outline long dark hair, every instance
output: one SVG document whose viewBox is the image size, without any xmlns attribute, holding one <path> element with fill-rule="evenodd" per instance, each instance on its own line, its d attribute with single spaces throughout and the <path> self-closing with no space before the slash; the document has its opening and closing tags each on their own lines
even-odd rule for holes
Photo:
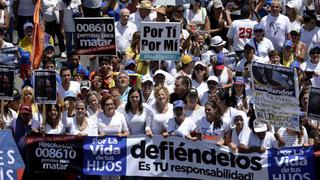
<svg viewBox="0 0 320 180">
<path fill-rule="evenodd" d="M 133 87 L 129 90 L 126 106 L 125 104 L 125 109 L 126 113 L 129 113 L 131 111 L 132 105 L 130 101 L 130 97 L 132 93 L 137 92 L 138 92 L 138 93 L 140 97 L 140 99 L 138 104 L 139 108 L 138 106 L 140 114 L 143 112 L 142 99 L 142 93 L 140 89 Z"/>
<path fill-rule="evenodd" d="M 223 102 L 224 100 L 224 102 L 229 108 L 231 105 L 230 97 L 228 91 L 224 90 L 222 90 L 222 89 L 218 91 L 217 95 Z"/>
<path fill-rule="evenodd" d="M 218 111 L 216 111 L 214 118 L 214 129 L 218 129 L 222 127 L 223 123 L 221 116 L 221 113 Z M 214 109 L 218 108 L 217 107 L 215 103 L 211 101 L 209 101 L 205 103 L 205 106 L 210 106 Z"/>
<path fill-rule="evenodd" d="M 61 108 L 59 104 L 47 104 L 45 105 L 46 109 L 46 113 L 45 111 L 46 115 L 46 120 L 45 122 L 51 126 L 52 126 L 52 120 L 54 120 L 49 117 L 49 113 L 53 106 L 54 107 L 55 107 L 58 113 L 58 118 L 60 121 L 61 117 Z"/>
<path fill-rule="evenodd" d="M 231 107 L 238 109 L 237 108 L 237 101 L 235 87 L 233 84 L 231 91 L 232 91 L 231 93 L 231 97 L 230 101 L 231 103 Z M 246 96 L 245 86 L 243 83 L 243 87 L 244 87 L 242 95 L 243 95 L 242 102 L 244 108 L 247 109 L 248 109 L 247 97 Z"/>
</svg>

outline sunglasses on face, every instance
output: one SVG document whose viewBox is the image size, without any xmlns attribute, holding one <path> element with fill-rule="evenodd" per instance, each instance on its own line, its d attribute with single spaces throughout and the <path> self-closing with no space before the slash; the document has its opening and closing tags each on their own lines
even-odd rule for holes
<svg viewBox="0 0 320 180">
<path fill-rule="evenodd" d="M 198 67 L 194 69 L 197 71 L 204 71 L 206 69 L 203 67 Z"/>
</svg>

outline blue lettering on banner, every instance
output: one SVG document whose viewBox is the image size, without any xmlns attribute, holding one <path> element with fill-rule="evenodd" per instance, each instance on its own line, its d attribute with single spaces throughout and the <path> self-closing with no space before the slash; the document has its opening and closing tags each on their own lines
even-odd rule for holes
<svg viewBox="0 0 320 180">
<path fill-rule="evenodd" d="M 12 136 L 12 132 L 9 130 L 4 130 L 0 131 L 0 179 L 3 180 L 3 179 L 8 180 L 21 179 L 24 171 L 25 166 L 17 147 L 15 142 Z"/>
<path fill-rule="evenodd" d="M 90 175 L 126 175 L 126 158 L 127 154 L 126 149 L 127 149 L 126 144 L 126 138 L 112 137 L 86 137 L 84 140 L 84 148 L 83 169 L 83 173 Z"/>
<path fill-rule="evenodd" d="M 304 148 L 300 147 L 294 148 L 285 148 L 277 150 L 271 149 L 269 150 L 268 159 L 268 172 L 270 180 L 301 180 L 299 179 L 310 180 L 315 179 L 314 168 L 314 161 L 313 148 L 311 147 Z"/>
</svg>

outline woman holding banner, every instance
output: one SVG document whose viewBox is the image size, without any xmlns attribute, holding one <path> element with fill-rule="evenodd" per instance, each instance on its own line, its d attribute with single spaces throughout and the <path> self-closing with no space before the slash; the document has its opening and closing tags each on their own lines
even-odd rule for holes
<svg viewBox="0 0 320 180">
<path fill-rule="evenodd" d="M 100 136 L 111 135 L 116 135 L 120 137 L 126 136 L 130 135 L 128 125 L 125 118 L 123 114 L 117 111 L 116 112 L 115 100 L 111 95 L 107 94 L 107 95 L 103 96 L 101 100 L 101 106 L 103 110 L 103 112 L 99 112 L 97 115 L 98 131 Z"/>
<path fill-rule="evenodd" d="M 199 105 L 200 104 L 199 100 L 198 96 L 199 97 L 198 93 L 196 89 L 192 88 L 193 89 L 190 89 L 186 97 L 186 101 L 185 112 L 186 117 L 193 120 L 196 124 L 204 115 L 205 117 L 205 112 L 204 107 Z"/>
<path fill-rule="evenodd" d="M 155 102 L 151 105 L 153 114 L 153 118 L 151 124 L 151 129 L 153 134 L 160 134 L 165 131 L 164 125 L 166 121 L 172 117 L 173 117 L 173 108 L 172 104 L 169 103 L 170 99 L 169 92 L 167 88 L 163 86 L 159 86 L 155 88 L 155 92 L 154 94 L 155 98 Z"/>
<path fill-rule="evenodd" d="M 245 112 L 243 111 L 238 111 L 233 117 L 231 121 L 235 124 L 235 128 L 234 126 L 227 134 L 225 139 L 226 143 L 233 152 L 236 153 L 239 151 L 239 147 L 241 139 L 248 136 L 251 130 L 248 127 L 248 118 Z"/>
<path fill-rule="evenodd" d="M 98 131 L 96 122 L 92 119 L 88 118 L 86 113 L 87 109 L 86 105 L 84 101 L 79 100 L 79 101 L 76 102 L 76 114 L 74 118 L 73 116 L 73 120 L 71 126 L 70 135 L 87 136 L 96 136 L 98 135 Z"/>
<path fill-rule="evenodd" d="M 45 134 L 64 134 L 66 130 L 66 129 L 63 123 L 62 124 L 61 112 L 61 108 L 59 104 L 47 104 L 46 107 L 46 121 L 45 119 L 43 130 Z"/>
<path fill-rule="evenodd" d="M 205 116 L 201 118 L 201 120 L 197 123 L 196 132 L 198 137 L 203 141 L 209 142 L 210 143 L 214 143 L 218 145 L 223 145 L 224 143 L 225 136 L 229 128 L 224 125 L 219 112 L 218 108 L 217 108 L 215 103 L 208 101 L 205 105 Z"/>
<path fill-rule="evenodd" d="M 131 136 L 132 135 L 136 135 L 143 134 L 152 135 L 151 126 L 151 119 L 153 119 L 152 115 L 152 111 L 148 105 L 144 104 L 142 104 L 142 95 L 141 90 L 133 87 L 129 90 L 127 102 L 125 105 L 125 109 L 123 113 L 124 113 L 126 121 L 127 121 Z"/>
<path fill-rule="evenodd" d="M 215 102 L 222 116 L 222 118 L 221 116 L 224 126 L 229 127 L 229 129 L 233 126 L 233 122 L 231 120 L 233 116 L 237 113 L 237 110 L 232 107 L 231 108 L 231 104 L 230 97 L 228 91 L 222 90 L 220 90 L 216 95 L 214 99 L 215 99 Z"/>
</svg>

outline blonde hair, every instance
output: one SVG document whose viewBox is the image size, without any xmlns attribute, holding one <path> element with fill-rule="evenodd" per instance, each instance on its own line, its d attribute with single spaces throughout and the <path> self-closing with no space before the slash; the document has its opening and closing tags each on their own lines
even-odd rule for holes
<svg viewBox="0 0 320 180">
<path fill-rule="evenodd" d="M 154 91 L 154 96 L 157 97 L 158 96 L 160 91 L 163 90 L 165 94 L 167 97 L 167 104 L 170 100 L 170 96 L 169 92 L 167 88 L 163 86 L 157 86 Z"/>
<path fill-rule="evenodd" d="M 34 103 L 34 92 L 33 88 L 29 86 L 25 86 L 22 90 L 22 103 L 25 103 L 25 99 L 26 95 L 24 95 L 28 92 L 30 92 L 32 94 L 31 103 Z"/>
</svg>

